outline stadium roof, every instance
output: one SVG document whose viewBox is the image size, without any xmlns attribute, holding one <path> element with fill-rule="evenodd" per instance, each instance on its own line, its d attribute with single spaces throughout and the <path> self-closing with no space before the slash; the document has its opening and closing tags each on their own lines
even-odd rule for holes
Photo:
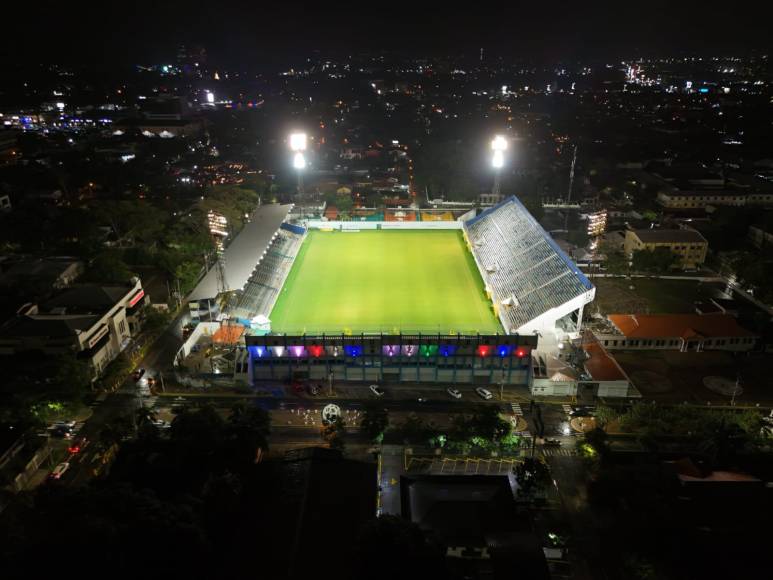
<svg viewBox="0 0 773 580">
<path fill-rule="evenodd" d="M 515 332 L 542 315 L 550 311 L 562 316 L 560 308 L 583 295 L 589 302 L 595 291 L 593 285 L 516 197 L 512 196 L 464 223 L 478 261 L 483 269 L 481 273 L 496 302 L 501 303 L 503 308 L 502 312 L 508 322 L 505 326 L 509 333 Z"/>
<path fill-rule="evenodd" d="M 248 280 L 263 251 L 267 248 L 273 236 L 279 228 L 291 209 L 292 205 L 267 204 L 258 207 L 251 216 L 250 220 L 226 249 L 224 254 L 225 262 L 225 278 L 227 291 L 241 290 Z M 217 268 L 212 267 L 192 292 L 189 299 L 193 301 L 216 297 L 218 292 Z"/>
</svg>

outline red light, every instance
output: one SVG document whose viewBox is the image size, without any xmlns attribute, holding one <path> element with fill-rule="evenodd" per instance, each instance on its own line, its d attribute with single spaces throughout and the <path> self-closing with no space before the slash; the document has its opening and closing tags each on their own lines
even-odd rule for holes
<svg viewBox="0 0 773 580">
<path fill-rule="evenodd" d="M 71 447 L 67 450 L 72 454 L 76 454 L 80 452 L 80 447 L 78 446 L 74 446 L 72 447 Z"/>
<path fill-rule="evenodd" d="M 308 351 L 312 354 L 313 357 L 317 358 L 321 356 L 323 351 L 323 347 L 318 345 L 313 345 L 308 347 Z"/>
<path fill-rule="evenodd" d="M 518 358 L 523 358 L 525 355 L 526 357 L 526 350 L 522 348 L 518 348 L 516 352 L 516 354 Z"/>
<path fill-rule="evenodd" d="M 484 357 L 488 356 L 490 353 L 490 346 L 486 345 L 479 345 L 477 349 L 477 352 L 479 356 Z"/>
</svg>

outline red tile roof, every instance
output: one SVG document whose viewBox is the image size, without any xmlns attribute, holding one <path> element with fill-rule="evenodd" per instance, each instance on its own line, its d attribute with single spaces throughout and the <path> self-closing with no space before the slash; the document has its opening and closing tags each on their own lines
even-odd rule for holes
<svg viewBox="0 0 773 580">
<path fill-rule="evenodd" d="M 635 314 L 611 314 L 607 317 L 617 329 L 628 338 L 650 338 L 673 337 L 693 338 L 698 337 L 750 337 L 756 336 L 739 325 L 733 316 L 722 314 L 709 314 L 705 315 L 691 314 L 667 314 L 657 315 Z"/>
<path fill-rule="evenodd" d="M 616 361 L 609 355 L 590 331 L 583 333 L 583 341 L 582 348 L 588 354 L 589 358 L 584 361 L 585 370 L 590 374 L 593 380 L 600 381 L 613 381 L 628 380 L 628 378 Z"/>
</svg>

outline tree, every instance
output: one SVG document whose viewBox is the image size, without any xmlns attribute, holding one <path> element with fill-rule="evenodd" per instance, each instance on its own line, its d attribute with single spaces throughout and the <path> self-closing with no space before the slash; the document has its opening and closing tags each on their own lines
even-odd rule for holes
<svg viewBox="0 0 773 580">
<path fill-rule="evenodd" d="M 577 440 L 578 448 L 582 456 L 594 462 L 598 461 L 603 462 L 608 458 L 610 450 L 608 441 L 609 435 L 602 429 L 597 427 L 585 434 L 584 440 Z"/>
<path fill-rule="evenodd" d="M 606 431 L 608 424 L 616 420 L 619 416 L 618 411 L 611 407 L 602 405 L 596 409 L 595 420 L 598 427 Z"/>
<path fill-rule="evenodd" d="M 550 469 L 543 459 L 527 457 L 513 469 L 518 487 L 518 491 L 519 495 L 529 496 L 538 491 L 543 489 L 550 481 Z"/>
<path fill-rule="evenodd" d="M 345 445 L 344 438 L 346 432 L 345 427 L 346 427 L 344 419 L 338 416 L 323 426 L 322 433 L 323 438 L 329 445 L 331 449 L 337 449 L 343 451 Z"/>
<path fill-rule="evenodd" d="M 62 398 L 68 401 L 80 401 L 91 385 L 91 380 L 93 373 L 91 368 L 88 363 L 73 356 L 63 355 L 53 360 L 53 380 L 50 385 L 50 392 L 52 396 Z"/>
<path fill-rule="evenodd" d="M 497 408 L 490 406 L 474 414 L 471 420 L 471 427 L 474 435 L 495 443 L 499 442 L 509 435 L 512 430 L 512 426 L 510 422 L 501 418 Z"/>
<path fill-rule="evenodd" d="M 364 526 L 358 538 L 353 565 L 353 578 L 367 578 L 371 580 L 393 580 L 399 577 L 444 579 L 448 577 L 443 549 L 431 541 L 417 525 L 401 517 L 390 515 L 382 515 Z"/>
<path fill-rule="evenodd" d="M 99 253 L 91 263 L 84 278 L 89 281 L 103 283 L 127 283 L 133 275 L 128 266 L 121 257 L 120 253 L 112 250 Z"/>
<path fill-rule="evenodd" d="M 599 247 L 597 251 L 600 255 L 604 256 L 605 260 L 604 264 L 608 273 L 613 274 L 620 274 L 627 273 L 629 269 L 629 261 L 623 252 L 608 242 L 603 242 Z"/>
<path fill-rule="evenodd" d="M 157 417 L 155 412 L 150 408 L 143 406 L 136 411 L 135 417 L 137 428 L 137 435 L 140 440 L 152 440 L 158 438 L 159 434 L 158 428 L 155 424 Z"/>
<path fill-rule="evenodd" d="M 399 427 L 398 429 L 404 442 L 408 444 L 419 444 L 427 442 L 429 439 L 427 431 L 427 427 L 422 418 L 412 412 Z"/>
<path fill-rule="evenodd" d="M 668 248 L 660 246 L 652 250 L 647 249 L 634 251 L 632 261 L 634 270 L 659 273 L 668 272 L 677 261 L 677 256 Z"/>
<path fill-rule="evenodd" d="M 227 421 L 226 438 L 226 447 L 232 455 L 234 466 L 255 463 L 261 450 L 267 450 L 270 431 L 270 416 L 265 410 L 254 405 L 248 406 L 240 403 L 233 406 Z"/>
<path fill-rule="evenodd" d="M 389 423 L 388 414 L 387 410 L 377 403 L 371 403 L 366 406 L 364 410 L 360 426 L 363 432 L 368 439 L 376 443 L 381 443 Z"/>
</svg>

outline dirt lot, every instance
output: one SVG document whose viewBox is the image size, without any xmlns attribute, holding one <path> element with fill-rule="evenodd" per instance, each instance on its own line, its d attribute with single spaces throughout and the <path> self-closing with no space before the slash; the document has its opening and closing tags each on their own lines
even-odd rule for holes
<svg viewBox="0 0 773 580">
<path fill-rule="evenodd" d="M 614 357 L 623 368 L 645 399 L 652 399 L 672 403 L 687 401 L 692 403 L 709 402 L 713 405 L 729 405 L 731 398 L 711 391 L 703 385 L 703 378 L 709 376 L 721 376 L 733 381 L 739 376 L 743 393 L 736 397 L 736 404 L 746 406 L 773 406 L 773 354 L 735 354 L 723 352 L 693 352 L 683 353 L 671 351 L 639 351 L 637 352 L 615 353 Z"/>
<path fill-rule="evenodd" d="M 594 278 L 593 282 L 597 289 L 596 297 L 591 309 L 597 308 L 601 314 L 624 313 L 694 313 L 694 302 L 716 296 L 722 296 L 722 286 L 714 283 L 704 283 L 686 280 L 668 280 L 649 278 Z"/>
</svg>

